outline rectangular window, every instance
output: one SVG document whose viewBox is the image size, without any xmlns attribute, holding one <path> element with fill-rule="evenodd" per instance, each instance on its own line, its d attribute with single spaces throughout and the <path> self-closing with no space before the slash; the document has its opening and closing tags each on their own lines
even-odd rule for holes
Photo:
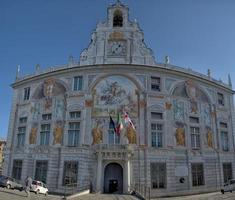
<svg viewBox="0 0 235 200">
<path fill-rule="evenodd" d="M 23 124 L 26 123 L 27 123 L 27 117 L 22 117 L 20 118 L 19 119 L 19 123 Z"/>
<path fill-rule="evenodd" d="M 232 173 L 232 164 L 230 163 L 223 163 L 223 171 L 224 179 L 224 183 L 228 182 L 229 180 L 233 178 Z"/>
<path fill-rule="evenodd" d="M 24 146 L 25 140 L 26 131 L 26 127 L 20 127 L 18 128 L 17 141 L 17 147 Z"/>
<path fill-rule="evenodd" d="M 225 151 L 229 151 L 229 143 L 228 132 L 224 131 L 221 131 L 221 140 L 222 150 Z"/>
<path fill-rule="evenodd" d="M 13 163 L 12 173 L 12 177 L 17 180 L 21 180 L 22 166 L 22 160 L 14 160 Z"/>
<path fill-rule="evenodd" d="M 53 119 L 52 118 L 52 114 L 42 114 L 42 120 L 46 120 L 45 121 Z"/>
<path fill-rule="evenodd" d="M 67 186 L 71 185 L 72 186 L 71 184 L 73 184 L 73 185 L 77 183 L 78 169 L 78 162 L 76 161 L 65 161 L 64 164 L 64 168 L 63 181 L 63 185 L 67 185 Z"/>
<path fill-rule="evenodd" d="M 73 89 L 74 91 L 78 91 L 82 90 L 83 77 L 81 76 L 77 76 L 73 78 Z"/>
<path fill-rule="evenodd" d="M 200 134 L 199 127 L 190 127 L 191 135 L 191 143 L 192 149 L 199 149 L 200 147 Z"/>
<path fill-rule="evenodd" d="M 224 95 L 221 93 L 217 93 L 218 103 L 220 105 L 224 106 Z"/>
<path fill-rule="evenodd" d="M 192 186 L 197 186 L 204 185 L 204 177 L 203 168 L 203 164 L 199 163 L 195 163 L 197 164 L 193 164 L 191 165 L 192 175 Z"/>
<path fill-rule="evenodd" d="M 69 123 L 68 136 L 68 146 L 78 146 L 79 142 L 80 125 L 80 122 L 71 122 Z"/>
<path fill-rule="evenodd" d="M 24 88 L 24 100 L 29 100 L 30 94 L 30 87 L 26 87 L 28 88 Z"/>
<path fill-rule="evenodd" d="M 164 163 L 150 163 L 151 180 L 151 186 L 153 189 L 162 188 L 166 188 L 166 164 Z"/>
<path fill-rule="evenodd" d="M 81 116 L 81 112 L 79 111 L 75 111 L 68 113 L 70 114 L 70 118 L 73 119 L 79 119 Z"/>
<path fill-rule="evenodd" d="M 40 145 L 49 145 L 50 128 L 50 124 L 44 124 L 42 125 L 41 125 L 40 140 Z"/>
<path fill-rule="evenodd" d="M 190 123 L 199 123 L 199 118 L 197 117 L 190 117 L 189 119 Z"/>
<path fill-rule="evenodd" d="M 152 143 L 152 147 L 162 147 L 163 145 L 163 126 L 162 124 L 158 124 L 152 123 L 151 125 L 151 129 Z"/>
<path fill-rule="evenodd" d="M 220 123 L 220 128 L 224 128 L 227 129 L 227 123 L 221 122 Z"/>
<path fill-rule="evenodd" d="M 155 119 L 158 120 L 163 119 L 163 114 L 158 112 L 151 112 L 151 119 Z"/>
<path fill-rule="evenodd" d="M 46 183 L 47 179 L 47 173 L 48 165 L 48 161 L 36 161 L 35 177 L 35 180 L 38 180 L 44 182 L 42 183 Z"/>
<path fill-rule="evenodd" d="M 161 80 L 160 82 L 160 77 L 151 77 L 151 90 L 156 91 L 161 91 L 161 82 L 160 84 Z"/>
<path fill-rule="evenodd" d="M 116 134 L 112 126 L 109 124 L 109 128 L 108 132 L 109 136 L 109 144 L 120 144 L 120 136 Z"/>
</svg>

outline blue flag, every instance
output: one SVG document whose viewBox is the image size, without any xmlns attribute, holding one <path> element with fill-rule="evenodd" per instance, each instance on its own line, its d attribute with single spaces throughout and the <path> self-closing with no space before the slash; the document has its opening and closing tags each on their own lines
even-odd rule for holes
<svg viewBox="0 0 235 200">
<path fill-rule="evenodd" d="M 114 128 L 113 129 L 116 134 L 116 129 L 115 124 L 111 116 L 110 115 L 110 120 L 109 124 L 110 128 Z"/>
</svg>

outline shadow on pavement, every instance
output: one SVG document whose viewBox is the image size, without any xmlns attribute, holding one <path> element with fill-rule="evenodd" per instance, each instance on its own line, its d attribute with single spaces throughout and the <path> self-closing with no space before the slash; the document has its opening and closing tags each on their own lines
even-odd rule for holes
<svg viewBox="0 0 235 200">
<path fill-rule="evenodd" d="M 25 195 L 21 194 L 23 195 L 13 193 L 8 191 L 5 191 L 1 190 L 0 192 L 9 194 L 22 197 L 27 197 L 26 193 Z"/>
</svg>

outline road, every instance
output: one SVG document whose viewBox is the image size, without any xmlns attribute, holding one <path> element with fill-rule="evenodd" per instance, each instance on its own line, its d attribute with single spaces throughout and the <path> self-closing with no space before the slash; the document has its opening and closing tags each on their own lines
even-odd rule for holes
<svg viewBox="0 0 235 200">
<path fill-rule="evenodd" d="M 9 190 L 5 188 L 0 188 L 0 200 L 28 200 L 26 199 L 33 200 L 61 200 L 62 196 L 49 195 L 47 196 L 41 195 L 37 195 L 31 192 L 30 198 L 29 199 L 24 191 L 21 192 L 17 190 Z M 209 193 L 197 195 L 185 196 L 166 198 L 161 198 L 151 199 L 154 200 L 235 200 L 235 192 L 231 193 L 226 193 L 223 195 L 219 192 L 215 192 L 213 193 Z M 138 199 L 132 196 L 128 195 L 121 195 L 93 194 L 89 194 L 83 196 L 74 198 L 73 200 L 138 200 Z"/>
</svg>

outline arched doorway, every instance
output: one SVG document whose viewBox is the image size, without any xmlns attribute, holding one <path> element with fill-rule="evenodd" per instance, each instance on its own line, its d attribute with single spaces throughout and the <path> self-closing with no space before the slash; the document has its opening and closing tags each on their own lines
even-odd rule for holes
<svg viewBox="0 0 235 200">
<path fill-rule="evenodd" d="M 104 193 L 123 193 L 123 170 L 122 166 L 116 163 L 110 163 L 105 167 L 104 174 Z"/>
</svg>

